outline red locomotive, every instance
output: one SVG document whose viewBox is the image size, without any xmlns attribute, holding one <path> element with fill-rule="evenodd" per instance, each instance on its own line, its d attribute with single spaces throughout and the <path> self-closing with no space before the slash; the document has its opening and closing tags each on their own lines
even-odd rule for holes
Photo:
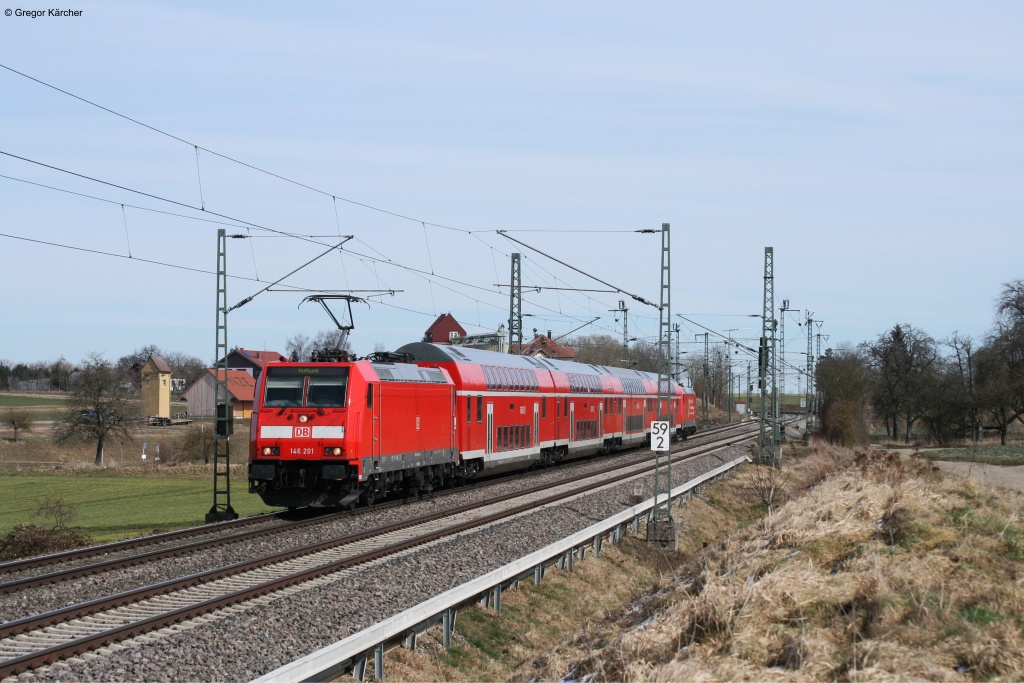
<svg viewBox="0 0 1024 683">
<path fill-rule="evenodd" d="M 403 346 L 395 354 L 379 353 L 358 361 L 343 359 L 268 364 L 260 378 L 251 425 L 249 487 L 271 506 L 295 507 L 306 506 L 334 507 L 373 503 L 375 499 L 396 490 L 425 491 L 484 473 L 542 465 L 641 444 L 649 438 L 650 422 L 656 418 L 657 375 L 645 372 L 418 342 Z M 672 422 L 678 439 L 696 432 L 694 391 L 672 382 Z"/>
</svg>

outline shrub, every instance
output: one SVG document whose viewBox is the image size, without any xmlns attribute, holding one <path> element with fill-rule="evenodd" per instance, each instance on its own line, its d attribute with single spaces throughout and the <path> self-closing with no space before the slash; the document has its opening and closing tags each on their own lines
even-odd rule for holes
<svg viewBox="0 0 1024 683">
<path fill-rule="evenodd" d="M 50 554 L 88 545 L 89 539 L 79 532 L 71 529 L 63 528 L 46 529 L 32 524 L 17 525 L 0 540 L 0 561 L 7 561 L 32 556 Z"/>
<path fill-rule="evenodd" d="M 823 407 L 821 420 L 822 424 L 821 434 L 830 442 L 839 445 L 850 447 L 863 446 L 869 443 L 869 431 L 862 406 L 858 401 L 848 400 L 839 400 L 826 403 Z"/>
</svg>

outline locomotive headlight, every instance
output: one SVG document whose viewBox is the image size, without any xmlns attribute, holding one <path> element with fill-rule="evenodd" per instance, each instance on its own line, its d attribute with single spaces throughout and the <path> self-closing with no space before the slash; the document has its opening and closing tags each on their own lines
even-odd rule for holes
<svg viewBox="0 0 1024 683">
<path fill-rule="evenodd" d="M 308 422 L 310 416 L 306 415 L 300 415 L 298 419 L 300 423 L 304 423 Z"/>
<path fill-rule="evenodd" d="M 335 447 L 333 450 L 333 455 L 338 456 L 342 455 L 342 449 L 339 447 Z"/>
<path fill-rule="evenodd" d="M 279 448 L 266 446 L 262 450 L 262 454 L 266 456 L 275 455 L 275 456 L 279 454 Z"/>
</svg>

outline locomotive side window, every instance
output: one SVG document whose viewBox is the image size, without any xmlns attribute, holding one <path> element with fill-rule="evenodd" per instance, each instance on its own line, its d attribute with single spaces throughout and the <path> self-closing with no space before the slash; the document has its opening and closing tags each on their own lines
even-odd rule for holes
<svg viewBox="0 0 1024 683">
<path fill-rule="evenodd" d="M 367 394 L 366 401 L 367 407 L 372 408 L 373 406 L 373 384 L 367 384 Z"/>
<path fill-rule="evenodd" d="M 472 422 L 472 405 L 473 401 L 471 396 L 466 396 L 467 414 L 466 421 L 467 425 Z"/>
<path fill-rule="evenodd" d="M 547 396 L 541 398 L 541 415 L 542 419 L 546 419 L 547 415 Z"/>
<path fill-rule="evenodd" d="M 477 421 L 478 423 L 482 422 L 483 406 L 483 396 L 478 394 L 477 399 Z"/>
<path fill-rule="evenodd" d="M 306 405 L 313 407 L 344 407 L 345 403 L 347 379 L 347 368 L 344 376 L 309 376 Z"/>
<path fill-rule="evenodd" d="M 267 407 L 294 407 L 301 406 L 305 377 L 297 375 L 282 375 L 281 368 L 269 368 L 266 385 L 266 390 L 263 405 Z"/>
</svg>

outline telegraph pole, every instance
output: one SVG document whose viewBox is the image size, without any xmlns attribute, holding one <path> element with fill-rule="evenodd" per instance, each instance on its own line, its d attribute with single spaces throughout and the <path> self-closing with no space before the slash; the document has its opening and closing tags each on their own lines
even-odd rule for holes
<svg viewBox="0 0 1024 683">
<path fill-rule="evenodd" d="M 675 348 L 673 370 L 672 377 L 677 381 L 681 378 L 681 363 L 680 340 L 680 326 L 677 322 L 673 327 L 675 343 Z"/>
<path fill-rule="evenodd" d="M 624 358 L 628 357 L 628 309 L 625 305 L 625 300 L 619 300 L 617 309 L 610 309 L 609 312 L 618 313 L 622 313 L 623 317 L 623 348 Z"/>
<path fill-rule="evenodd" d="M 729 388 L 729 415 L 727 421 L 731 424 L 731 417 L 732 409 L 734 406 L 733 402 L 732 387 L 733 383 L 731 361 L 732 350 L 731 350 L 733 342 L 731 338 L 731 331 L 749 330 L 751 328 L 732 328 L 724 331 L 726 331 L 728 335 L 728 340 L 726 344 L 727 361 Z M 748 411 L 749 409 L 749 395 L 748 397 Z"/>
<path fill-rule="evenodd" d="M 511 253 L 511 280 L 510 303 L 509 334 L 509 354 L 522 354 L 522 295 L 521 272 L 521 253 Z"/>
<path fill-rule="evenodd" d="M 655 544 L 666 550 L 675 551 L 678 545 L 677 531 L 671 515 L 671 490 L 672 486 L 671 467 L 670 437 L 673 432 L 671 403 L 674 394 L 669 368 L 671 353 L 670 304 L 670 239 L 669 224 L 665 223 L 662 228 L 660 304 L 659 309 L 659 361 L 657 411 L 657 421 L 651 425 L 651 446 L 655 456 L 655 468 L 654 505 L 651 518 L 647 526 L 647 543 Z M 667 423 L 667 434 L 662 432 L 663 439 L 656 440 L 658 433 Z"/>
<path fill-rule="evenodd" d="M 777 322 L 774 318 L 774 304 L 773 247 L 765 247 L 763 311 L 759 359 L 759 378 L 761 386 L 761 404 L 759 447 L 759 457 L 762 462 L 771 462 L 776 468 L 781 466 L 779 443 L 779 425 L 777 415 L 777 399 L 775 382 L 776 368 L 776 328 Z"/>
<path fill-rule="evenodd" d="M 789 307 L 789 300 L 784 298 L 782 307 L 780 309 L 779 333 L 780 363 L 780 383 L 779 387 L 780 401 L 783 405 L 785 404 L 786 382 L 786 353 L 784 327 L 786 312 L 797 312 L 801 309 L 793 309 Z"/>
<path fill-rule="evenodd" d="M 707 428 L 709 419 L 709 412 L 708 397 L 707 393 L 708 389 L 710 371 L 709 368 L 709 341 L 708 343 L 709 332 L 695 334 L 695 342 L 703 335 L 704 341 L 703 372 L 702 401 L 702 426 Z"/>
<path fill-rule="evenodd" d="M 747 415 L 752 415 L 752 386 L 753 388 L 751 372 L 751 361 L 748 360 L 747 365 L 747 373 L 746 377 L 747 383 Z"/>
<path fill-rule="evenodd" d="M 729 387 L 729 393 L 727 411 L 727 423 L 731 424 L 731 416 L 734 408 L 733 395 L 733 386 L 732 375 L 731 356 L 732 354 L 729 345 L 726 345 L 726 375 Z"/>
</svg>

